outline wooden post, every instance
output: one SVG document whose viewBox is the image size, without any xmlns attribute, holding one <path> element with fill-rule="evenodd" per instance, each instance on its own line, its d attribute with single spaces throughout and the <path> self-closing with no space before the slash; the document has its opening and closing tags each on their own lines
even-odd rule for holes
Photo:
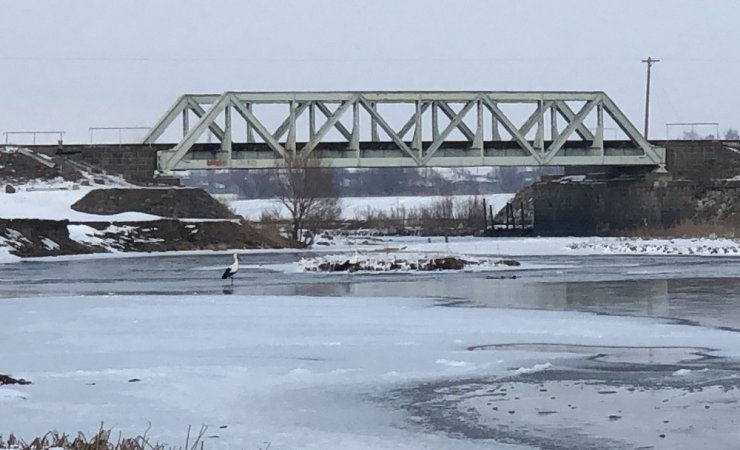
<svg viewBox="0 0 740 450">
<path fill-rule="evenodd" d="M 483 230 L 486 231 L 488 227 L 487 222 L 488 222 L 487 217 L 487 210 L 486 201 L 484 197 L 483 199 Z"/>
<path fill-rule="evenodd" d="M 521 213 L 521 228 L 524 232 L 525 228 L 525 220 L 524 203 L 522 202 L 520 203 Z"/>
<path fill-rule="evenodd" d="M 513 204 L 510 204 L 510 210 L 512 226 L 512 229 L 516 229 L 515 216 L 513 206 Z"/>
</svg>

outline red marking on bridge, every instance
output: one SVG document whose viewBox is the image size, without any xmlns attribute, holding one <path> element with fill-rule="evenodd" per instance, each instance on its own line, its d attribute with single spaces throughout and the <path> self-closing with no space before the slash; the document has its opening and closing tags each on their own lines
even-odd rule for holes
<svg viewBox="0 0 740 450">
<path fill-rule="evenodd" d="M 211 159 L 207 160 L 206 165 L 209 167 L 223 167 L 227 165 L 227 162 L 223 160 L 214 159 Z"/>
</svg>

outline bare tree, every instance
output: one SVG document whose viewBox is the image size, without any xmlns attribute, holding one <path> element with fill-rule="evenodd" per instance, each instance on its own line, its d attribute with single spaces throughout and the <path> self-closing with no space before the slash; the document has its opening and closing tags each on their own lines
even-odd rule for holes
<svg viewBox="0 0 740 450">
<path fill-rule="evenodd" d="M 338 219 L 341 212 L 341 206 L 337 188 L 334 182 L 333 170 L 322 165 L 320 159 L 314 156 L 293 155 L 286 158 L 283 167 L 277 171 L 278 198 L 288 211 L 291 217 L 291 236 L 294 240 L 310 245 L 317 230 L 327 223 Z"/>
</svg>

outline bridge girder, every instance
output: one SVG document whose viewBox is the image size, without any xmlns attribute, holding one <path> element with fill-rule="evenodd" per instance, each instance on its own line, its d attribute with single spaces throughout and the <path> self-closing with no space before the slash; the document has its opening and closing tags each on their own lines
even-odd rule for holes
<svg viewBox="0 0 740 450">
<path fill-rule="evenodd" d="M 563 166 L 576 165 L 652 166 L 662 171 L 665 166 L 665 149 L 651 145 L 604 92 L 444 92 L 440 91 L 408 92 L 227 92 L 220 95 L 182 95 L 168 110 L 143 140 L 144 144 L 155 144 L 178 119 L 182 120 L 181 140 L 172 148 L 158 153 L 159 170 L 274 168 L 284 166 L 285 158 L 315 154 L 329 166 L 352 167 L 553 165 Z M 398 129 L 393 126 L 394 114 L 380 110 L 387 105 L 411 108 L 411 114 Z M 615 142 L 604 139 L 605 115 L 623 132 L 625 139 Z M 247 129 L 243 140 L 235 139 L 233 112 L 241 118 Z M 282 106 L 282 116 L 269 118 L 257 108 Z M 505 109 L 512 106 L 529 108 L 523 122 Z M 202 143 L 206 131 L 218 140 L 214 146 Z M 317 111 L 325 118 L 317 129 Z M 280 124 L 270 132 L 270 119 Z M 198 120 L 191 128 L 191 114 Z M 380 130 L 388 138 L 380 139 Z M 595 125 L 589 128 L 587 118 Z"/>
</svg>

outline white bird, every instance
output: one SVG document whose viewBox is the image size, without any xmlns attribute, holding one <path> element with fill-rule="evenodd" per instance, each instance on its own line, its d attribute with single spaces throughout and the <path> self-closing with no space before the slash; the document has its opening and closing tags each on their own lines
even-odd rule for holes
<svg viewBox="0 0 740 450">
<path fill-rule="evenodd" d="M 239 262 L 238 255 L 234 253 L 233 258 L 234 256 L 234 262 L 226 268 L 221 278 L 222 279 L 232 278 L 231 279 L 232 284 L 233 282 L 233 276 L 238 272 L 239 266 Z"/>
</svg>

